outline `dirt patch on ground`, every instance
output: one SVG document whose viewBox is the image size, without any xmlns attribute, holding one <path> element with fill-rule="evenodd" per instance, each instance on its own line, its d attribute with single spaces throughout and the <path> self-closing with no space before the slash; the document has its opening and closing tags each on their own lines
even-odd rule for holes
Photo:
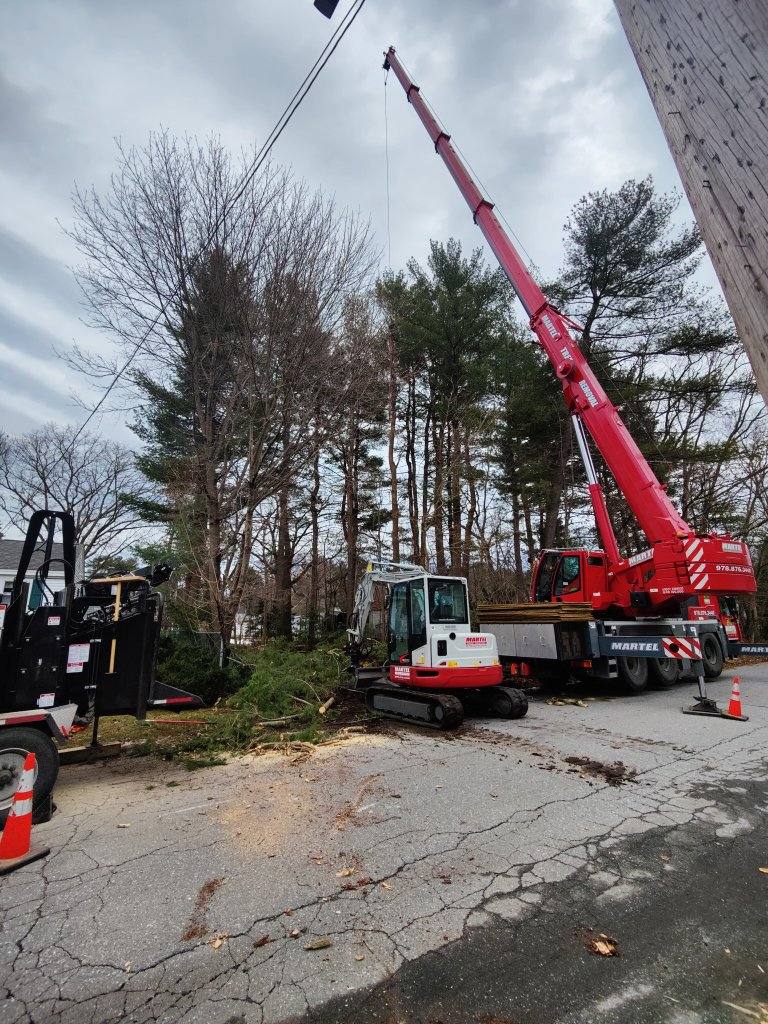
<svg viewBox="0 0 768 1024">
<path fill-rule="evenodd" d="M 202 938 L 207 934 L 208 928 L 205 918 L 208 907 L 215 894 L 224 882 L 224 877 L 220 876 L 208 880 L 200 889 L 196 898 L 195 906 L 181 938 L 183 942 Z"/>
<path fill-rule="evenodd" d="M 601 762 L 587 757 L 567 756 L 564 760 L 569 764 L 580 768 L 583 774 L 601 778 L 612 786 L 617 787 L 627 783 L 636 781 L 637 771 L 628 767 L 621 761 L 609 763 Z"/>
<path fill-rule="evenodd" d="M 552 748 L 521 736 L 490 729 L 475 725 L 466 725 L 456 732 L 443 734 L 452 736 L 456 739 L 466 739 L 479 741 L 488 746 L 521 750 L 532 753 L 538 756 L 555 756 L 556 752 Z"/>
<path fill-rule="evenodd" d="M 334 817 L 334 824 L 339 831 L 343 831 L 350 825 L 357 826 L 370 823 L 370 819 L 363 821 L 357 816 L 368 805 L 376 802 L 383 794 L 382 788 L 378 781 L 381 777 L 379 772 L 365 778 L 361 784 L 354 799 L 346 802 Z"/>
</svg>

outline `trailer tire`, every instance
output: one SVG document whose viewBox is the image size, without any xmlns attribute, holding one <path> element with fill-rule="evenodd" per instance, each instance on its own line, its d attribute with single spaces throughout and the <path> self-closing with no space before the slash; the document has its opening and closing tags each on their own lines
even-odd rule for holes
<svg viewBox="0 0 768 1024">
<path fill-rule="evenodd" d="M 640 694 L 646 690 L 648 683 L 648 663 L 647 659 L 628 657 L 622 656 L 617 659 L 618 675 L 623 690 L 631 694 Z"/>
<path fill-rule="evenodd" d="M 524 717 L 528 710 L 528 700 L 526 696 L 521 690 L 509 687 L 500 686 L 493 688 L 490 697 L 490 706 L 493 713 L 500 718 L 517 719 Z"/>
<path fill-rule="evenodd" d="M 701 637 L 702 657 L 705 677 L 711 679 L 716 679 L 721 675 L 724 664 L 724 658 L 721 646 L 715 634 L 711 633 L 706 633 Z"/>
<path fill-rule="evenodd" d="M 0 823 L 4 823 L 8 814 L 24 760 L 28 753 L 34 753 L 37 762 L 33 793 L 33 806 L 37 807 L 49 797 L 54 787 L 59 771 L 59 756 L 58 749 L 52 737 L 40 729 L 20 727 L 0 728 Z"/>
<path fill-rule="evenodd" d="M 662 689 L 668 689 L 678 682 L 680 677 L 680 664 L 677 660 L 670 658 L 662 658 L 658 659 L 651 659 L 648 666 L 650 681 L 655 688 Z"/>
</svg>

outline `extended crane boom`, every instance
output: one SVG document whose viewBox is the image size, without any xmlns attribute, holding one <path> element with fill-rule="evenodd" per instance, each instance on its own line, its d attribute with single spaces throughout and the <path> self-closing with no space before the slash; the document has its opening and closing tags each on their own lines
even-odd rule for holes
<svg viewBox="0 0 768 1024">
<path fill-rule="evenodd" d="M 589 365 L 570 329 L 578 327 L 554 308 L 531 275 L 495 213 L 493 206 L 483 195 L 461 157 L 398 58 L 393 46 L 385 53 L 385 68 L 394 72 L 452 176 L 529 317 L 530 326 L 555 371 L 573 419 L 578 444 L 585 466 L 596 522 L 608 561 L 606 587 L 589 595 L 595 607 L 658 608 L 679 603 L 681 597 L 706 589 L 724 593 L 755 592 L 755 581 L 747 546 L 726 536 L 698 536 L 675 509 L 663 486 L 639 449 Z M 620 556 L 602 491 L 593 468 L 583 426 L 588 431 L 649 542 L 649 550 L 629 559 Z"/>
</svg>

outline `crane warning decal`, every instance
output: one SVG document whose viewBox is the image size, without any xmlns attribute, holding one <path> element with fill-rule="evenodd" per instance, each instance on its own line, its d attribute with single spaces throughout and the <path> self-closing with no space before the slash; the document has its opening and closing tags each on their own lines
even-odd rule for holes
<svg viewBox="0 0 768 1024">
<path fill-rule="evenodd" d="M 684 638 L 678 637 L 664 637 L 662 640 L 664 655 L 668 658 L 680 660 L 688 659 L 693 660 L 701 660 L 702 656 L 701 641 L 695 637 Z"/>
</svg>

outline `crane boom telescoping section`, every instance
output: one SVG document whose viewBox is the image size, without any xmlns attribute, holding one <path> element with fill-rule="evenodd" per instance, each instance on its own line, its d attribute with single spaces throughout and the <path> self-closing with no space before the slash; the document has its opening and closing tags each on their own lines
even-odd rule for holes
<svg viewBox="0 0 768 1024">
<path fill-rule="evenodd" d="M 724 593 L 751 593 L 757 589 L 747 546 L 726 536 L 698 536 L 675 509 L 663 486 L 639 449 L 589 365 L 570 329 L 577 327 L 554 308 L 531 275 L 495 213 L 492 205 L 483 195 L 467 167 L 398 58 L 393 46 L 385 54 L 385 68 L 393 71 L 459 189 L 528 315 L 531 327 L 561 383 L 564 398 L 573 418 L 580 450 L 587 463 L 588 485 L 598 529 L 608 558 L 606 591 L 591 595 L 595 608 L 618 605 L 628 610 L 637 607 L 663 608 L 703 590 Z M 585 427 L 602 456 L 649 543 L 649 557 L 627 559 L 620 557 L 600 485 L 590 471 L 588 447 L 580 425 Z"/>
</svg>

